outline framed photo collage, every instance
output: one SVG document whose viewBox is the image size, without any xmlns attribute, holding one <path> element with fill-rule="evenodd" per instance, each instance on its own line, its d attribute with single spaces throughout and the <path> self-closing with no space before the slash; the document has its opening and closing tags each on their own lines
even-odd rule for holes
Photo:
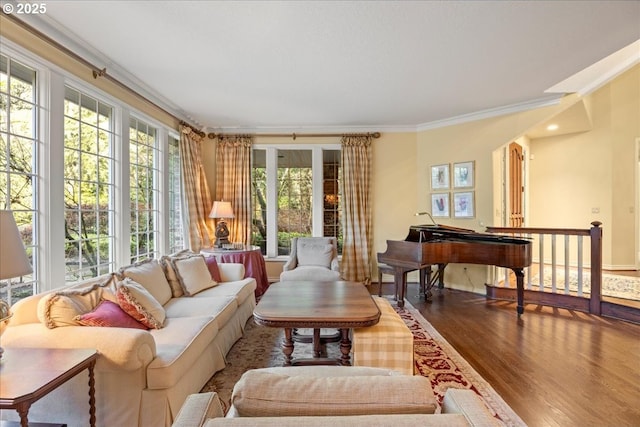
<svg viewBox="0 0 640 427">
<path fill-rule="evenodd" d="M 449 164 L 431 165 L 431 215 L 435 218 L 439 217 L 468 218 L 474 218 L 475 214 L 475 165 L 474 161 L 468 161 Z"/>
</svg>

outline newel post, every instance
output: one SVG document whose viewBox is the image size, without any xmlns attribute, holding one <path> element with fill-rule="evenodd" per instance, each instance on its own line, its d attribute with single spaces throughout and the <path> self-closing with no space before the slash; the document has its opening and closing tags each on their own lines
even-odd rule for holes
<svg viewBox="0 0 640 427">
<path fill-rule="evenodd" d="M 602 223 L 598 221 L 594 221 L 590 230 L 591 250 L 591 289 L 590 306 L 589 310 L 591 314 L 601 315 L 601 303 L 602 293 L 601 289 L 602 277 L 602 237 L 603 233 L 600 227 Z"/>
</svg>

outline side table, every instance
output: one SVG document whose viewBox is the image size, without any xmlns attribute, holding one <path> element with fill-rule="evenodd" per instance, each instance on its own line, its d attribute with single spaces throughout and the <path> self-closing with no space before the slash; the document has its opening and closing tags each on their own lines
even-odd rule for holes
<svg viewBox="0 0 640 427">
<path fill-rule="evenodd" d="M 256 297 L 261 296 L 269 286 L 264 258 L 259 247 L 257 246 L 246 245 L 240 249 L 204 248 L 201 249 L 201 253 L 206 256 L 214 256 L 218 262 L 225 263 L 240 263 L 244 265 L 246 277 L 253 277 L 256 281 L 257 287 L 255 293 Z"/>
<path fill-rule="evenodd" d="M 53 349 L 31 348 L 5 348 L 4 356 L 0 360 L 0 409 L 16 409 L 20 416 L 20 427 L 29 427 L 28 412 L 32 404 L 86 369 L 89 374 L 89 426 L 95 427 L 95 391 L 94 368 L 99 353 L 93 349 Z"/>
</svg>

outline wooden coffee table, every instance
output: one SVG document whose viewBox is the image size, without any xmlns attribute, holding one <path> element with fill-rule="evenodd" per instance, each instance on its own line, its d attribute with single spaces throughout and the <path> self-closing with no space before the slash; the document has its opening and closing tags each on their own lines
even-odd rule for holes
<svg viewBox="0 0 640 427">
<path fill-rule="evenodd" d="M 283 344 L 283 352 L 285 356 L 285 365 L 323 364 L 350 365 L 351 342 L 349 332 L 351 328 L 371 326 L 377 323 L 380 317 L 380 312 L 366 287 L 362 283 L 344 281 L 324 282 L 302 281 L 287 281 L 271 284 L 254 309 L 254 321 L 263 326 L 284 328 L 285 336 Z M 319 354 L 321 328 L 335 328 L 340 330 L 340 345 L 341 357 L 337 359 L 317 357 L 306 359 L 293 359 L 294 343 L 292 331 L 295 328 L 310 328 L 314 330 L 314 357 Z"/>
<path fill-rule="evenodd" d="M 92 349 L 53 349 L 31 348 L 4 348 L 5 352 L 0 360 L 0 409 L 16 409 L 20 416 L 20 426 L 25 427 L 36 424 L 28 424 L 28 411 L 32 404 L 87 368 L 89 373 L 88 390 L 89 412 L 88 420 L 90 426 L 95 427 L 95 395 L 94 368 L 98 355 L 97 351 Z"/>
</svg>

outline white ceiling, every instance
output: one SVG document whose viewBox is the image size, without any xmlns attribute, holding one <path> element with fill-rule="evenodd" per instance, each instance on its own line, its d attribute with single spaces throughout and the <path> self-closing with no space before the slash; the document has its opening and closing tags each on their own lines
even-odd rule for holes
<svg viewBox="0 0 640 427">
<path fill-rule="evenodd" d="M 640 1 L 49 1 L 45 16 L 22 18 L 83 56 L 176 115 L 205 130 L 232 129 L 267 131 L 323 129 L 414 130 L 450 121 L 537 106 L 562 95 L 544 91 L 630 44 L 640 40 Z M 640 57 L 640 44 L 633 48 L 636 57 Z"/>
</svg>

